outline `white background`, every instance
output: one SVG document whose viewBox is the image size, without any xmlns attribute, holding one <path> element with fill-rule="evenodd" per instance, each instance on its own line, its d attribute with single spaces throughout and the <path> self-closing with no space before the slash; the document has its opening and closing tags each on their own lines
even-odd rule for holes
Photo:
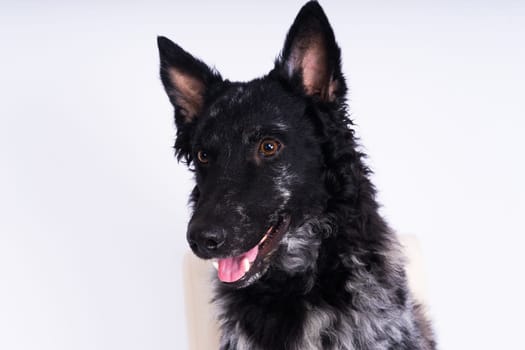
<svg viewBox="0 0 525 350">
<path fill-rule="evenodd" d="M 248 80 L 268 71 L 302 2 L 193 1 L 103 2 L 14 1 L 0 5 L 0 349 L 184 349 L 187 345 L 181 282 L 181 257 L 186 248 L 187 195 L 191 187 L 191 174 L 174 160 L 172 110 L 159 82 L 156 34 L 166 35 L 234 80 Z M 523 346 L 524 249 L 525 177 L 525 6 L 523 1 L 384 1 L 323 2 L 343 51 L 344 69 L 349 80 L 352 115 L 369 158 L 385 216 L 398 232 L 416 234 L 423 245 L 429 302 L 441 349 L 517 349 Z"/>
</svg>

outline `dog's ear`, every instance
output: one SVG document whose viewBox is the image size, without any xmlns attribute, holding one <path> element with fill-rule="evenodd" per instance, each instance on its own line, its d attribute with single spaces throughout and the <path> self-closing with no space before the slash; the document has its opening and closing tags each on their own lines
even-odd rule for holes
<svg viewBox="0 0 525 350">
<path fill-rule="evenodd" d="M 222 79 L 218 73 L 210 68 L 203 62 L 195 58 L 169 39 L 159 36 L 157 39 L 160 57 L 160 74 L 163 84 L 172 104 L 175 108 L 175 115 L 177 127 L 191 122 L 201 112 L 206 96 L 208 90 L 212 84 L 222 81 Z"/>
<path fill-rule="evenodd" d="M 310 96 L 316 96 L 320 99 L 327 102 L 333 102 L 337 97 L 344 96 L 346 87 L 341 70 L 340 50 L 335 40 L 334 33 L 322 8 L 316 1 L 310 1 L 302 7 L 288 33 L 285 42 L 281 55 L 276 62 L 276 69 L 282 77 L 295 84 L 299 84 L 305 93 Z"/>
</svg>

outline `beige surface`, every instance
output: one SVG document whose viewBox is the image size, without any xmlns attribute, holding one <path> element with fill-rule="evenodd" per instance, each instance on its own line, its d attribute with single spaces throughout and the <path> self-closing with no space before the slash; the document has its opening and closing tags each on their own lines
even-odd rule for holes
<svg viewBox="0 0 525 350">
<path fill-rule="evenodd" d="M 183 271 L 184 269 L 184 281 L 189 350 L 218 350 L 219 334 L 216 322 L 214 316 L 214 311 L 210 303 L 211 297 L 211 293 L 210 282 L 214 275 L 215 271 L 210 263 L 196 258 L 191 252 L 187 252 L 184 258 Z M 419 243 L 415 236 L 405 235 L 401 235 L 400 239 L 405 249 L 405 253 L 408 259 L 407 271 L 410 287 L 418 301 L 424 302 L 424 277 L 422 265 L 422 258 Z"/>
</svg>

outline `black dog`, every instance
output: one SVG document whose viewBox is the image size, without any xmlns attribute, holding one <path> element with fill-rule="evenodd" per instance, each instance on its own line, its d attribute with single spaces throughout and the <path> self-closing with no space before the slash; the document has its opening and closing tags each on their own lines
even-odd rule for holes
<svg viewBox="0 0 525 350">
<path fill-rule="evenodd" d="M 158 37 L 161 62 L 161 80 L 174 107 L 177 130 L 176 152 L 195 172 L 196 184 L 191 197 L 195 210 L 188 226 L 187 239 L 194 254 L 205 259 L 217 259 L 218 275 L 215 301 L 219 305 L 222 334 L 221 349 L 277 350 L 282 349 L 435 349 L 435 344 L 430 327 L 407 287 L 403 261 L 396 238 L 379 214 L 373 185 L 369 181 L 369 171 L 357 146 L 351 122 L 346 113 L 346 84 L 341 70 L 340 51 L 329 23 L 321 7 L 315 2 L 309 2 L 302 8 L 288 34 L 281 54 L 269 75 L 245 83 L 231 82 L 166 38 Z"/>
</svg>

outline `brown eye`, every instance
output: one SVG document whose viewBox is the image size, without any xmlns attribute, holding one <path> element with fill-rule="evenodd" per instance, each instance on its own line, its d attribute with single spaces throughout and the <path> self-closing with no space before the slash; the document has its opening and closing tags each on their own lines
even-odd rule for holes
<svg viewBox="0 0 525 350">
<path fill-rule="evenodd" d="M 209 162 L 209 158 L 207 153 L 204 151 L 200 150 L 199 152 L 198 150 L 197 157 L 198 161 L 203 164 L 207 164 Z"/>
<path fill-rule="evenodd" d="M 276 154 L 279 150 L 281 146 L 281 144 L 277 141 L 272 139 L 268 139 L 262 141 L 259 147 L 259 152 L 265 157 L 270 157 Z"/>
</svg>

